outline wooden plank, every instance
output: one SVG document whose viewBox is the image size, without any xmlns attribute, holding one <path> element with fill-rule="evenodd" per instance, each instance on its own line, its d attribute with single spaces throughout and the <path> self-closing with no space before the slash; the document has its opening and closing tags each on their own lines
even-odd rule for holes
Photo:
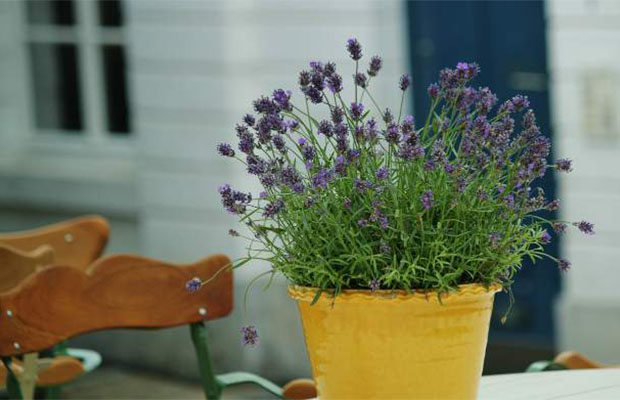
<svg viewBox="0 0 620 400">
<path fill-rule="evenodd" d="M 43 245 L 51 246 L 54 250 L 54 262 L 58 264 L 84 268 L 100 256 L 108 240 L 109 228 L 108 222 L 101 216 L 86 216 L 36 229 L 12 233 L 0 233 L 0 242 L 23 251 L 31 251 Z"/>
<path fill-rule="evenodd" d="M 59 265 L 47 267 L 26 279 L 15 289 L 0 296 L 0 311 L 11 311 L 11 318 L 4 318 L 3 327 L 0 331 L 0 356 L 11 356 L 41 350 L 78 334 L 113 328 L 164 328 L 223 317 L 231 312 L 233 305 L 232 271 L 225 267 L 230 265 L 230 259 L 224 255 L 214 255 L 193 264 L 182 266 L 131 255 L 117 255 L 101 259 L 85 270 Z M 196 293 L 190 293 L 185 288 L 186 281 L 196 276 L 204 280 L 216 276 L 212 281 Z"/>
<path fill-rule="evenodd" d="M 0 244 L 0 294 L 16 287 L 19 283 L 32 274 L 38 269 L 53 263 L 54 253 L 52 247 L 48 245 L 44 245 L 28 252 L 21 251 L 5 244 Z"/>
</svg>

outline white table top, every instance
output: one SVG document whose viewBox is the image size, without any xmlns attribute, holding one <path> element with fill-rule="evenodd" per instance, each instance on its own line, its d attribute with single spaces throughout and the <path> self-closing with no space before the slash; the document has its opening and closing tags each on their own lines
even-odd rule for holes
<svg viewBox="0 0 620 400">
<path fill-rule="evenodd" d="M 620 369 L 589 369 L 583 370 L 554 371 L 498 375 L 484 376 L 481 382 L 478 400 L 485 400 L 498 399 L 505 400 L 542 400 L 559 399 L 582 400 L 620 400 Z"/>
</svg>

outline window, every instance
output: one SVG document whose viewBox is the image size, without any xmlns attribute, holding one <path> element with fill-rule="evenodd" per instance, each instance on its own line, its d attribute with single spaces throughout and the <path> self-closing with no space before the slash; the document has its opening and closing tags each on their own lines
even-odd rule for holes
<svg viewBox="0 0 620 400">
<path fill-rule="evenodd" d="M 132 130 L 128 97 L 127 67 L 124 40 L 124 24 L 123 5 L 120 0 L 85 1 L 81 0 L 26 0 L 25 5 L 27 56 L 29 60 L 29 70 L 31 121 L 36 135 L 53 134 L 68 137 L 83 137 L 87 143 L 91 140 L 101 142 L 129 136 Z"/>
</svg>

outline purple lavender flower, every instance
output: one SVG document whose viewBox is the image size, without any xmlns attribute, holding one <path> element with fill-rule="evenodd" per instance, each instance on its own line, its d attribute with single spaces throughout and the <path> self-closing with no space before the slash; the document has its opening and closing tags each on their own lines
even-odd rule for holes
<svg viewBox="0 0 620 400">
<path fill-rule="evenodd" d="M 354 183 L 355 189 L 361 192 L 372 189 L 374 187 L 373 186 L 372 182 L 355 178 Z"/>
<path fill-rule="evenodd" d="M 427 92 L 430 98 L 434 100 L 435 99 L 438 97 L 440 89 L 438 85 L 435 83 L 433 83 L 429 85 L 427 89 Z"/>
<path fill-rule="evenodd" d="M 365 74 L 363 73 L 357 73 L 354 77 L 354 83 L 358 86 L 362 88 L 366 88 L 367 86 L 368 80 Z"/>
<path fill-rule="evenodd" d="M 558 264 L 559 267 L 561 271 L 566 272 L 570 269 L 571 265 L 571 264 L 568 260 L 560 258 L 560 259 L 557 260 Z"/>
<path fill-rule="evenodd" d="M 556 161 L 555 166 L 558 171 L 567 173 L 572 171 L 572 161 L 569 159 L 564 158 L 566 159 L 560 159 Z"/>
<path fill-rule="evenodd" d="M 380 287 L 381 282 L 380 281 L 378 278 L 375 278 L 371 280 L 369 284 L 369 287 L 373 293 L 374 292 L 377 291 Z"/>
<path fill-rule="evenodd" d="M 266 97 L 263 96 L 253 102 L 255 111 L 262 114 L 273 114 L 278 112 L 278 108 L 277 104 L 273 102 L 273 101 Z"/>
<path fill-rule="evenodd" d="M 556 199 L 550 202 L 546 205 L 546 209 L 550 211 L 557 211 L 560 207 L 560 200 L 558 199 Z"/>
<path fill-rule="evenodd" d="M 395 123 L 390 123 L 387 127 L 384 134 L 387 142 L 393 144 L 397 144 L 400 140 L 400 136 L 399 129 L 398 125 L 394 124 Z"/>
<path fill-rule="evenodd" d="M 498 100 L 497 96 L 493 93 L 491 91 L 488 87 L 484 87 L 479 89 L 477 93 L 477 100 L 475 106 L 476 110 L 479 115 L 484 115 L 488 114 L 493 107 L 494 107 Z"/>
<path fill-rule="evenodd" d="M 266 173 L 262 175 L 261 175 L 259 179 L 262 185 L 266 188 L 270 188 L 274 186 L 277 182 L 277 176 L 271 173 Z"/>
<path fill-rule="evenodd" d="M 315 156 L 315 149 L 313 146 L 307 145 L 306 146 L 302 146 L 301 152 L 304 159 L 304 160 L 309 161 L 313 160 Z"/>
<path fill-rule="evenodd" d="M 317 104 L 321 103 L 323 100 L 323 95 L 322 91 L 313 86 L 308 86 L 304 91 L 304 93 L 312 103 Z"/>
<path fill-rule="evenodd" d="M 560 235 L 566 232 L 567 225 L 564 223 L 557 222 L 552 224 L 552 227 L 555 232 Z"/>
<path fill-rule="evenodd" d="M 264 207 L 263 216 L 270 218 L 274 216 L 280 212 L 284 207 L 284 202 L 280 199 L 276 200 L 276 201 L 269 203 Z"/>
<path fill-rule="evenodd" d="M 366 227 L 368 224 L 368 220 L 364 219 L 359 219 L 358 222 L 358 226 L 362 227 Z"/>
<path fill-rule="evenodd" d="M 244 214 L 247 208 L 246 205 L 251 202 L 252 198 L 251 194 L 247 194 L 237 191 L 232 190 L 229 185 L 225 184 L 218 188 L 222 203 L 229 213 L 234 214 Z"/>
<path fill-rule="evenodd" d="M 234 157 L 235 153 L 233 149 L 229 144 L 225 143 L 221 143 L 217 146 L 217 150 L 220 155 L 228 157 Z"/>
<path fill-rule="evenodd" d="M 358 41 L 358 40 L 354 38 L 350 38 L 347 42 L 347 49 L 352 59 L 357 61 L 361 59 L 362 55 L 362 49 L 361 45 Z"/>
<path fill-rule="evenodd" d="M 343 206 L 346 210 L 350 210 L 351 208 L 351 199 L 347 197 L 348 198 L 345 198 L 343 202 Z"/>
<path fill-rule="evenodd" d="M 322 120 L 319 124 L 318 129 L 318 133 L 321 134 L 325 135 L 327 137 L 332 137 L 333 135 L 334 130 L 333 126 L 330 122 L 326 120 Z"/>
<path fill-rule="evenodd" d="M 249 325 L 244 327 L 239 330 L 242 334 L 241 344 L 245 346 L 256 347 L 259 343 L 259 339 L 257 329 L 254 325 Z"/>
<path fill-rule="evenodd" d="M 350 108 L 351 115 L 352 115 L 354 119 L 360 119 L 363 113 L 364 109 L 364 107 L 362 103 L 360 103 L 352 102 Z"/>
<path fill-rule="evenodd" d="M 327 86 L 333 94 L 338 93 L 342 91 L 343 89 L 343 85 L 342 78 L 339 74 L 335 73 L 334 74 L 328 77 L 327 80 Z"/>
<path fill-rule="evenodd" d="M 425 210 L 427 210 L 431 208 L 433 204 L 433 196 L 434 198 L 433 192 L 430 190 L 422 194 L 421 199 L 423 205 Z"/>
<path fill-rule="evenodd" d="M 311 79 L 310 72 L 304 70 L 299 73 L 299 75 L 298 82 L 303 92 L 303 88 L 305 88 L 310 85 L 311 81 Z"/>
<path fill-rule="evenodd" d="M 202 283 L 201 279 L 197 277 L 192 278 L 186 282 L 185 287 L 187 291 L 192 293 L 198 291 L 202 287 Z"/>
<path fill-rule="evenodd" d="M 292 94 L 292 92 L 290 91 L 286 91 L 282 89 L 278 89 L 273 92 L 273 99 L 276 104 L 283 110 L 290 111 L 292 110 L 292 106 L 290 103 L 290 98 Z"/>
<path fill-rule="evenodd" d="M 285 141 L 283 136 L 279 134 L 277 134 L 272 137 L 272 142 L 276 149 L 280 151 L 281 152 L 285 152 L 286 148 Z"/>
<path fill-rule="evenodd" d="M 405 73 L 400 78 L 399 82 L 399 86 L 400 90 L 405 91 L 407 90 L 410 85 L 410 79 L 409 75 Z"/>
<path fill-rule="evenodd" d="M 333 178 L 333 173 L 332 171 L 325 168 L 321 168 L 313 178 L 312 183 L 314 187 L 321 187 L 325 189 L 327 185 L 327 183 L 331 181 Z"/>
<path fill-rule="evenodd" d="M 384 180 L 388 178 L 389 174 L 388 168 L 384 166 L 382 167 L 381 167 L 377 170 L 375 175 L 377 180 Z"/>
<path fill-rule="evenodd" d="M 574 226 L 578 227 L 579 230 L 584 233 L 589 235 L 593 235 L 595 233 L 594 230 L 594 224 L 584 220 L 581 220 L 583 221 L 573 223 Z"/>
<path fill-rule="evenodd" d="M 243 122 L 249 126 L 254 126 L 255 122 L 255 118 L 254 116 L 250 114 L 246 114 L 243 118 Z"/>
<path fill-rule="evenodd" d="M 232 237 L 238 237 L 239 235 L 239 234 L 236 230 L 232 229 L 229 229 L 228 234 Z"/>
<path fill-rule="evenodd" d="M 259 198 L 262 199 L 268 198 L 267 197 L 267 192 L 263 191 L 262 190 L 259 194 Z"/>
<path fill-rule="evenodd" d="M 331 110 L 331 119 L 334 124 L 340 124 L 343 122 L 344 118 L 344 114 L 343 110 L 339 107 L 333 107 Z"/>
<path fill-rule="evenodd" d="M 495 232 L 496 233 L 491 233 L 489 236 L 489 240 L 491 247 L 491 248 L 495 249 L 498 247 L 501 240 L 501 236 L 499 233 Z"/>
<path fill-rule="evenodd" d="M 425 152 L 423 147 L 418 145 L 412 145 L 406 142 L 401 143 L 399 150 L 399 156 L 404 159 L 408 161 L 416 159 L 423 157 Z"/>
<path fill-rule="evenodd" d="M 251 154 L 246 157 L 247 166 L 247 170 L 250 174 L 259 176 L 266 172 L 267 167 L 267 163 L 262 159 L 258 156 L 254 154 Z"/>
<path fill-rule="evenodd" d="M 381 57 L 377 56 L 373 56 L 370 61 L 368 70 L 367 71 L 368 75 L 373 77 L 377 76 L 377 75 L 383 64 Z"/>
<path fill-rule="evenodd" d="M 529 100 L 527 96 L 517 95 L 510 99 L 512 103 L 515 111 L 519 112 L 526 108 L 530 106 Z"/>
<path fill-rule="evenodd" d="M 540 240 L 542 244 L 547 244 L 551 242 L 551 235 L 545 229 L 541 235 Z"/>
<path fill-rule="evenodd" d="M 336 64 L 333 62 L 327 62 L 323 68 L 323 73 L 325 77 L 329 77 L 335 73 L 336 73 Z"/>
<path fill-rule="evenodd" d="M 384 112 L 382 117 L 383 121 L 387 124 L 393 123 L 394 119 L 394 117 L 390 109 L 388 108 L 386 108 Z"/>
</svg>

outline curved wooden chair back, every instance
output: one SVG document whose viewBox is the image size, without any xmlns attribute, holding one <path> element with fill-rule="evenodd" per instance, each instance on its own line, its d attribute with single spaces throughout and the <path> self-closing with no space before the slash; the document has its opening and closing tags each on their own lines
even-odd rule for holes
<svg viewBox="0 0 620 400">
<path fill-rule="evenodd" d="M 132 255 L 117 255 L 100 259 L 85 270 L 59 265 L 48 266 L 27 278 L 11 291 L 0 294 L 0 310 L 3 320 L 0 332 L 0 356 L 10 356 L 43 350 L 78 334 L 113 328 L 163 328 L 219 318 L 230 313 L 233 307 L 233 284 L 229 258 L 223 255 L 215 255 L 190 265 L 177 265 Z M 194 276 L 205 280 L 215 276 L 208 286 L 196 293 L 190 293 L 185 288 L 186 282 Z"/>
<path fill-rule="evenodd" d="M 100 257 L 107 242 L 109 233 L 109 224 L 103 217 L 94 215 L 81 217 L 55 224 L 35 229 L 25 231 L 8 233 L 0 233 L 0 243 L 5 244 L 22 251 L 32 251 L 43 245 L 51 246 L 54 251 L 54 260 L 55 264 L 84 268 Z"/>
<path fill-rule="evenodd" d="M 54 255 L 52 247 L 48 245 L 41 246 L 31 251 L 22 251 L 7 245 L 0 243 L 0 293 L 5 292 L 15 287 L 22 281 L 37 270 L 53 263 Z"/>
</svg>

